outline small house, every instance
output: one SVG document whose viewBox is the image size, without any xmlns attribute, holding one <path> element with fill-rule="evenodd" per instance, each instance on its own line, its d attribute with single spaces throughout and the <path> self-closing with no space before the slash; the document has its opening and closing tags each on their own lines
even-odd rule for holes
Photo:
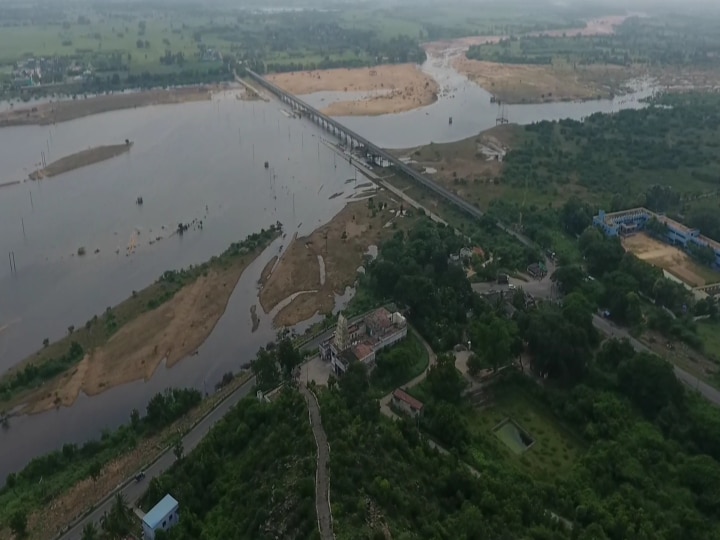
<svg viewBox="0 0 720 540">
<path fill-rule="evenodd" d="M 392 402 L 393 406 L 413 417 L 417 417 L 421 415 L 423 410 L 424 404 L 401 389 L 399 388 L 394 390 L 392 396 Z"/>
<path fill-rule="evenodd" d="M 153 507 L 142 519 L 143 535 L 145 540 L 155 540 L 155 535 L 158 530 L 167 531 L 179 522 L 179 503 L 171 495 L 167 494 L 164 498 Z"/>
</svg>

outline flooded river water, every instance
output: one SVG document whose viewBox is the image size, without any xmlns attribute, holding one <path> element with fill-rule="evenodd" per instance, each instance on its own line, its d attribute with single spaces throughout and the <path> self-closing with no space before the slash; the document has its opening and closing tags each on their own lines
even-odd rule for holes
<svg viewBox="0 0 720 540">
<path fill-rule="evenodd" d="M 81 396 L 72 407 L 13 419 L 7 432 L 0 430 L 0 481 L 33 458 L 70 442 L 81 442 L 127 420 L 133 407 L 143 410 L 151 395 L 170 386 L 192 386 L 210 391 L 225 371 L 236 370 L 253 357 L 258 348 L 274 338 L 271 316 L 258 311 L 261 326 L 253 333 L 249 307 L 257 301 L 257 281 L 264 264 L 285 247 L 293 233 L 306 234 L 336 215 L 352 193 L 355 170 L 318 140 L 328 135 L 310 122 L 287 117 L 278 102 L 249 102 L 237 100 L 233 91 L 216 95 L 212 101 L 142 108 L 101 114 L 53 126 L 34 126 L 0 129 L 0 183 L 21 180 L 37 166 L 43 151 L 48 162 L 92 146 L 131 140 L 135 143 L 128 154 L 37 183 L 31 181 L 0 189 L 0 372 L 7 369 L 42 346 L 43 338 L 59 339 L 71 324 L 76 327 L 154 281 L 163 271 L 201 262 L 222 251 L 231 243 L 280 220 L 288 237 L 276 241 L 243 274 L 222 318 L 198 354 L 169 369 L 161 366 L 151 379 L 114 388 L 94 397 Z M 444 87 L 441 97 L 433 105 L 405 113 L 375 117 L 354 117 L 338 119 L 381 146 L 396 148 L 463 139 L 496 124 L 497 106 L 490 103 L 489 94 L 454 71 L 445 57 L 428 60 L 424 67 Z M 592 113 L 639 105 L 636 100 L 652 92 L 649 86 L 631 97 L 601 101 L 506 107 L 510 121 L 522 123 L 566 117 L 580 118 Z M 190 230 L 181 237 L 173 234 L 179 222 L 203 221 L 203 230 Z M 14 253 L 17 273 L 11 272 L 7 254 Z M 321 96 L 305 96 L 308 101 L 322 107 Z M 86 256 L 76 255 L 79 247 L 85 247 Z M 338 98 L 323 93 L 325 102 Z M 141 195 L 144 205 L 134 204 Z M 343 197 L 328 198 L 342 191 Z"/>
<path fill-rule="evenodd" d="M 450 142 L 473 136 L 496 125 L 497 118 L 503 114 L 511 123 L 528 124 L 544 120 L 555 120 L 569 118 L 578 120 L 596 112 L 608 113 L 627 108 L 643 107 L 642 99 L 652 95 L 654 87 L 651 81 L 634 81 L 632 93 L 611 99 L 568 102 L 500 106 L 490 101 L 491 94 L 455 70 L 450 63 L 456 51 L 451 51 L 442 56 L 429 57 L 421 68 L 438 81 L 441 91 L 437 101 L 429 106 L 397 114 L 369 117 L 353 116 L 336 118 L 342 123 L 379 146 L 386 148 L 409 148 L 426 144 Z M 309 104 L 320 109 L 332 102 L 357 99 L 357 93 L 319 92 L 301 97 Z"/>
</svg>

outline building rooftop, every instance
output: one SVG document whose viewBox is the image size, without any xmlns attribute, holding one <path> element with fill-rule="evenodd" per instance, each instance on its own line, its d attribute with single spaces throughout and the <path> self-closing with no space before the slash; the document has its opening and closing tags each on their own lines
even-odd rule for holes
<svg viewBox="0 0 720 540">
<path fill-rule="evenodd" d="M 388 328 L 392 326 L 391 315 L 389 311 L 383 307 L 382 307 L 369 314 L 365 319 L 366 325 L 374 330 L 383 330 Z"/>
<path fill-rule="evenodd" d="M 393 396 L 397 399 L 406 403 L 413 409 L 419 411 L 423 409 L 423 403 L 411 396 L 406 392 L 399 388 L 393 391 Z"/>
<path fill-rule="evenodd" d="M 357 359 L 361 361 L 370 355 L 374 352 L 374 347 L 368 343 L 359 343 L 353 347 L 353 352 Z"/>
<path fill-rule="evenodd" d="M 718 242 L 706 236 L 702 235 L 701 234 L 698 238 L 698 239 L 705 243 L 714 250 L 716 251 L 720 251 L 720 242 Z"/>
<path fill-rule="evenodd" d="M 152 529 L 155 529 L 167 515 L 177 508 L 179 504 L 171 495 L 167 494 L 164 498 L 153 507 L 143 518 L 143 522 Z"/>
</svg>

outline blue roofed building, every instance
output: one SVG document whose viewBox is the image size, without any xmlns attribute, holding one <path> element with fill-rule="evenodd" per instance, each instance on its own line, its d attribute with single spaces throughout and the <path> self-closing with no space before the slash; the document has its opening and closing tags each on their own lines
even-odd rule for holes
<svg viewBox="0 0 720 540">
<path fill-rule="evenodd" d="M 154 540 L 156 532 L 159 530 L 167 531 L 179 522 L 179 503 L 172 496 L 168 494 L 159 502 L 143 517 L 142 522 L 144 537 L 145 540 Z"/>
<path fill-rule="evenodd" d="M 687 248 L 691 244 L 712 249 L 715 255 L 714 265 L 720 268 L 720 243 L 701 234 L 700 230 L 688 227 L 675 220 L 641 207 L 612 213 L 607 213 L 602 210 L 593 218 L 593 224 L 601 229 L 608 236 L 626 236 L 642 231 L 652 219 L 665 226 L 664 239 L 669 243 Z"/>
</svg>

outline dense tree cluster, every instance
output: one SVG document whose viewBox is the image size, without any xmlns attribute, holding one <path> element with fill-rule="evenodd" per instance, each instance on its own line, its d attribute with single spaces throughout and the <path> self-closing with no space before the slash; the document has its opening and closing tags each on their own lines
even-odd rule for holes
<svg viewBox="0 0 720 540">
<path fill-rule="evenodd" d="M 393 238 L 383 244 L 380 256 L 369 265 L 364 283 L 379 299 L 395 301 L 402 307 L 407 308 L 407 314 L 420 333 L 440 350 L 447 349 L 462 341 L 462 333 L 468 317 L 468 312 L 478 300 L 473 294 L 462 265 L 451 261 L 451 255 L 456 256 L 466 241 L 451 228 L 436 225 L 427 219 L 408 232 L 398 231 Z"/>
<path fill-rule="evenodd" d="M 248 397 L 230 411 L 192 453 L 175 463 L 168 473 L 153 481 L 139 503 L 146 511 L 169 492 L 181 503 L 180 524 L 162 538 L 197 540 L 260 538 L 313 538 L 316 530 L 314 486 L 316 446 L 310 428 L 305 400 L 295 390 L 285 389 L 270 403 Z"/>
<path fill-rule="evenodd" d="M 581 122 L 572 120 L 546 121 L 526 126 L 523 141 L 506 156 L 502 182 L 519 187 L 528 186 L 548 194 L 557 193 L 569 184 L 575 183 L 609 201 L 605 209 L 613 211 L 641 205 L 660 212 L 688 211 L 687 205 L 704 197 L 716 196 L 720 167 L 715 157 L 720 123 L 720 96 L 691 94 L 685 96 L 662 98 L 656 105 L 637 110 L 624 110 L 612 115 L 595 113 Z M 703 224 L 710 235 L 718 231 L 718 220 L 712 218 Z M 704 219 L 690 214 L 690 221 Z"/>
</svg>

